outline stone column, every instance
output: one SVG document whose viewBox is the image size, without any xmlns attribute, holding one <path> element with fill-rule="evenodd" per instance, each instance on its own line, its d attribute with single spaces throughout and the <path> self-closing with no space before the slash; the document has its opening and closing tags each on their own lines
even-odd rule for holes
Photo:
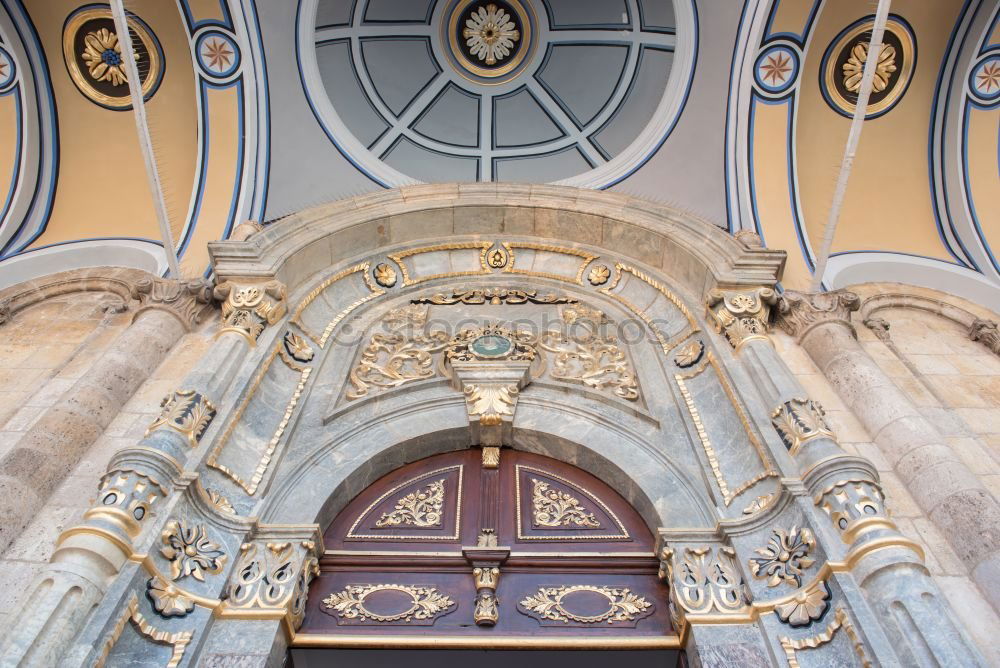
<svg viewBox="0 0 1000 668">
<path fill-rule="evenodd" d="M 844 452 L 825 420 L 822 407 L 808 395 L 782 361 L 766 334 L 770 307 L 774 302 L 772 290 L 764 289 L 714 292 L 708 297 L 709 319 L 724 333 L 759 388 L 762 398 L 773 406 L 772 425 L 800 471 L 799 475 L 819 516 L 825 517 L 842 541 L 842 547 L 829 546 L 828 558 L 841 562 L 833 577 L 850 578 L 860 586 L 869 611 L 854 610 L 879 625 L 887 641 L 873 648 L 882 663 L 921 666 L 953 665 L 986 666 L 985 661 L 963 632 L 953 624 L 948 604 L 926 569 L 920 547 L 902 535 L 886 511 L 876 469 L 867 459 Z M 834 356 L 843 349 L 843 341 L 824 341 L 818 344 Z M 779 320 L 784 322 L 790 312 L 786 294 Z M 827 303 L 835 305 L 824 313 L 845 306 L 835 294 Z M 843 324 L 832 325 L 839 331 L 848 332 Z M 855 589 L 847 581 L 844 590 Z M 857 342 L 848 334 L 848 339 L 857 347 Z"/>
<path fill-rule="evenodd" d="M 936 428 L 892 381 L 857 341 L 849 315 L 860 307 L 858 295 L 844 291 L 809 294 L 788 291 L 781 299 L 777 321 L 784 330 L 796 338 L 862 423 L 923 510 L 940 529 L 969 570 L 974 581 L 996 610 L 1000 610 L 1000 504 L 950 448 Z"/>
<path fill-rule="evenodd" d="M 210 304 L 211 294 L 209 285 L 202 281 L 183 283 L 175 281 L 146 279 L 135 286 L 132 295 L 141 302 L 132 323 L 82 377 L 49 408 L 0 461 L 0 551 L 6 549 L 27 525 L 52 492 L 104 431 L 126 402 L 164 359 L 183 334 L 199 323 Z"/>
<path fill-rule="evenodd" d="M 0 666 L 73 664 L 66 651 L 127 561 L 141 558 L 134 543 L 143 531 L 161 530 L 169 513 L 157 513 L 158 508 L 169 505 L 176 492 L 191 483 L 191 473 L 206 455 L 207 448 L 200 448 L 202 437 L 216 417 L 215 403 L 226 392 L 244 358 L 266 327 L 285 315 L 284 286 L 277 282 L 257 283 L 236 284 L 226 283 L 216 289 L 216 297 L 224 300 L 222 326 L 216 340 L 184 381 L 184 385 L 164 398 L 162 414 L 151 424 L 145 436 L 135 447 L 125 448 L 114 455 L 100 483 L 97 502 L 84 516 L 82 523 L 63 532 L 47 567 L 32 586 L 33 593 L 14 617 L 19 622 L 11 626 L 0 643 Z"/>
</svg>

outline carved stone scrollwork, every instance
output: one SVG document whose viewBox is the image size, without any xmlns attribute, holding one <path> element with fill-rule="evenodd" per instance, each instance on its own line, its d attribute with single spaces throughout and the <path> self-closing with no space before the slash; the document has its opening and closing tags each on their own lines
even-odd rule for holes
<svg viewBox="0 0 1000 668">
<path fill-rule="evenodd" d="M 427 320 L 428 308 L 410 305 L 390 311 L 383 320 L 388 333 L 375 333 L 362 352 L 360 360 L 350 372 L 350 379 L 353 389 L 347 393 L 347 399 L 357 399 L 369 394 L 372 388 L 385 389 L 399 386 L 408 382 L 433 377 L 435 373 L 433 354 L 442 350 L 449 343 L 448 335 L 442 331 L 425 332 L 423 327 Z"/>
<path fill-rule="evenodd" d="M 836 323 L 848 328 L 853 335 L 857 336 L 851 321 L 850 313 L 860 308 L 861 301 L 857 294 L 844 290 L 838 290 L 820 293 L 805 293 L 788 290 L 784 292 L 778 304 L 776 322 L 786 333 L 800 341 L 810 331 L 816 326 L 828 323 Z"/>
<path fill-rule="evenodd" d="M 726 546 L 716 548 L 706 547 L 686 547 L 682 558 L 677 558 L 669 548 L 662 555 L 667 567 L 667 575 L 672 579 L 671 587 L 676 593 L 676 603 L 683 609 L 685 616 L 708 614 L 744 614 L 752 601 L 751 592 L 740 573 L 733 548 Z"/>
<path fill-rule="evenodd" d="M 224 300 L 222 306 L 222 325 L 220 332 L 232 331 L 244 335 L 253 346 L 268 325 L 273 325 L 286 314 L 286 287 L 281 283 L 273 280 L 269 282 L 246 284 L 227 281 L 217 286 L 214 291 L 215 297 L 220 300 Z"/>
<path fill-rule="evenodd" d="M 599 331 L 601 324 L 607 320 L 601 311 L 580 305 L 563 308 L 562 313 L 563 323 L 571 328 L 572 335 L 556 330 L 547 330 L 540 335 L 538 343 L 541 348 L 555 354 L 551 372 L 553 378 L 579 383 L 598 390 L 606 388 L 613 389 L 614 394 L 624 399 L 635 401 L 638 397 L 638 387 L 635 372 L 615 337 Z"/>
<path fill-rule="evenodd" d="M 775 587 L 784 582 L 800 587 L 802 573 L 816 562 L 808 555 L 816 547 L 816 540 L 811 530 L 794 526 L 789 530 L 773 529 L 766 547 L 754 550 L 762 558 L 750 558 L 749 563 L 752 574 L 757 578 L 762 579 L 766 578 L 768 587 Z"/>
<path fill-rule="evenodd" d="M 527 304 L 575 304 L 579 300 L 566 296 L 559 296 L 551 293 L 540 295 L 535 291 L 526 290 L 495 288 L 487 288 L 459 291 L 454 291 L 450 294 L 438 293 L 428 297 L 417 298 L 411 301 L 412 304 L 450 305 L 457 304 L 476 305 Z"/>
<path fill-rule="evenodd" d="M 732 291 L 712 290 L 706 300 L 706 316 L 714 325 L 717 331 L 724 334 L 731 345 L 737 350 L 747 341 L 755 339 L 766 339 L 771 308 L 776 303 L 777 297 L 773 289 L 762 287 L 749 290 Z"/>
<path fill-rule="evenodd" d="M 467 384 L 464 389 L 470 419 L 477 419 L 481 426 L 493 427 L 501 425 L 504 418 L 512 418 L 519 389 L 517 384 L 502 385 L 498 384 Z"/>
<path fill-rule="evenodd" d="M 969 338 L 973 341 L 978 341 L 988 348 L 996 354 L 1000 354 L 1000 330 L 996 321 L 975 318 L 969 328 Z"/>
<path fill-rule="evenodd" d="M 781 404 L 772 412 L 771 419 L 773 425 L 792 456 L 796 455 L 805 443 L 815 438 L 824 437 L 834 439 L 835 435 L 825 421 L 825 413 L 822 407 L 818 402 L 803 398 L 795 398 Z"/>
<path fill-rule="evenodd" d="M 849 544 L 853 543 L 858 523 L 862 520 L 871 520 L 893 526 L 892 520 L 888 518 L 884 505 L 884 496 L 878 484 L 870 480 L 860 479 L 851 479 L 837 482 L 824 490 L 814 498 L 815 504 L 829 516 L 835 527 L 839 530 L 844 541 Z"/>
<path fill-rule="evenodd" d="M 226 609 L 271 611 L 278 615 L 287 615 L 292 628 L 297 628 L 301 623 L 304 613 L 309 584 L 319 572 L 316 541 L 310 540 L 260 539 L 242 544 L 240 557 L 226 590 Z"/>
<path fill-rule="evenodd" d="M 199 393 L 192 390 L 177 390 L 166 396 L 161 403 L 162 410 L 160 416 L 150 424 L 144 435 L 149 436 L 152 432 L 162 427 L 167 427 L 184 435 L 191 447 L 196 447 L 202 436 L 216 415 L 216 408 L 209 400 Z"/>
<path fill-rule="evenodd" d="M 184 324 L 186 329 L 191 330 L 200 323 L 210 308 L 213 295 L 211 286 L 206 280 L 184 281 L 165 279 L 141 279 L 133 286 L 131 297 L 139 301 L 140 305 L 135 314 L 136 319 L 144 310 L 159 309 L 168 311 Z"/>
<path fill-rule="evenodd" d="M 133 594 L 123 613 L 109 635 L 102 648 L 99 656 L 94 664 L 94 668 L 103 668 L 107 663 L 110 654 L 120 638 L 126 626 L 131 623 L 140 634 L 155 643 L 170 646 L 171 654 L 164 668 L 174 668 L 179 665 L 184 657 L 185 651 L 193 636 L 193 632 L 187 631 L 170 632 L 156 628 L 140 613 L 138 598 Z"/>
</svg>

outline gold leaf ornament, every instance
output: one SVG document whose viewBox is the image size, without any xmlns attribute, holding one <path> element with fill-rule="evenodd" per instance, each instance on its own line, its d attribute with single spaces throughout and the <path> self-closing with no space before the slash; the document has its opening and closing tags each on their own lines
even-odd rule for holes
<svg viewBox="0 0 1000 668">
<path fill-rule="evenodd" d="M 104 28 L 89 32 L 84 39 L 84 50 L 81 57 L 87 65 L 90 76 L 97 82 L 108 81 L 114 86 L 120 86 L 126 83 L 128 79 L 127 71 L 123 60 L 120 42 L 116 33 Z M 134 52 L 137 61 L 140 57 L 138 52 Z"/>
<path fill-rule="evenodd" d="M 604 265 L 599 265 L 592 268 L 588 276 L 588 280 L 592 285 L 596 286 L 605 284 L 609 279 L 611 274 L 610 269 Z"/>
<path fill-rule="evenodd" d="M 843 81 L 844 87 L 849 91 L 855 93 L 860 90 L 864 69 L 868 56 L 869 44 L 861 40 L 852 48 L 851 55 L 842 67 L 844 76 Z M 897 70 L 895 63 L 896 53 L 895 48 L 890 45 L 882 45 L 879 54 L 873 81 L 873 92 L 883 92 L 888 86 L 892 73 Z"/>
<path fill-rule="evenodd" d="M 552 489 L 548 483 L 532 478 L 532 499 L 533 519 L 534 525 L 553 528 L 572 526 L 590 528 L 598 528 L 602 526 L 593 513 L 589 513 L 576 498 L 565 492 L 556 489 Z"/>
<path fill-rule="evenodd" d="M 189 576 L 203 582 L 205 574 L 216 574 L 220 573 L 227 559 L 220 546 L 209 539 L 205 526 L 186 527 L 180 520 L 170 520 L 160 536 L 163 546 L 160 551 L 161 555 L 170 562 L 172 580 L 177 580 Z"/>
<path fill-rule="evenodd" d="M 398 500 L 393 510 L 388 513 L 384 513 L 376 523 L 376 527 L 396 526 L 405 525 L 421 527 L 435 527 L 441 525 L 444 500 L 444 479 L 440 479 L 420 490 L 411 493 Z"/>
<path fill-rule="evenodd" d="M 311 361 L 314 357 L 314 352 L 305 339 L 290 331 L 284 336 L 284 345 L 286 350 L 291 357 L 297 361 L 307 363 Z"/>
<path fill-rule="evenodd" d="M 373 275 L 378 285 L 388 288 L 395 286 L 397 281 L 397 272 L 388 264 L 384 263 L 380 263 L 373 269 Z"/>
</svg>

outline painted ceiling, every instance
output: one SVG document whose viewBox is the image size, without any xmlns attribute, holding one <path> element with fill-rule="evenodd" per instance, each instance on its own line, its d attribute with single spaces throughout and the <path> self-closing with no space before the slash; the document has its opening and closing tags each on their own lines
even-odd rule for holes
<svg viewBox="0 0 1000 668">
<path fill-rule="evenodd" d="M 166 222 L 186 276 L 204 275 L 208 269 L 207 245 L 247 219 L 269 223 L 298 210 L 357 194 L 419 182 L 515 181 L 610 189 L 658 201 L 732 231 L 749 228 L 789 254 L 783 285 L 804 289 L 811 279 L 844 150 L 874 6 L 867 0 L 212 0 L 126 0 Z M 893 0 L 888 32 L 824 281 L 829 288 L 865 281 L 903 281 L 942 289 L 999 309 L 1000 183 L 1000 4 L 992 0 Z M 72 0 L 0 0 L 0 286 L 74 267 L 111 264 L 165 271 L 163 243 L 108 4 Z"/>
</svg>

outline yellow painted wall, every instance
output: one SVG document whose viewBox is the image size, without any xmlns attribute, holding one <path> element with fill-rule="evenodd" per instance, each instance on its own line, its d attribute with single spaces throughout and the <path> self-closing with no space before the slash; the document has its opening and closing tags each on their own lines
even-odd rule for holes
<svg viewBox="0 0 1000 668">
<path fill-rule="evenodd" d="M 889 112 L 878 118 L 866 121 L 833 246 L 833 252 L 849 250 L 891 250 L 947 260 L 951 259 L 937 232 L 929 187 L 928 142 L 931 109 L 937 76 L 949 35 L 961 8 L 962 0 L 895 0 L 891 10 L 907 20 L 915 32 L 918 63 L 907 92 Z M 799 187 L 807 227 L 813 240 L 821 239 L 843 153 L 850 120 L 834 111 L 823 99 L 818 83 L 823 52 L 841 30 L 873 10 L 873 4 L 866 0 L 840 0 L 826 4 L 818 21 L 804 68 L 796 139 Z"/>
<path fill-rule="evenodd" d="M 137 137 L 134 116 L 130 111 L 111 111 L 95 104 L 81 94 L 70 78 L 62 54 L 63 24 L 69 14 L 85 3 L 74 0 L 47 0 L 28 4 L 28 10 L 46 50 L 59 118 L 60 152 L 59 178 L 51 217 L 44 233 L 33 243 L 35 247 L 76 239 L 100 237 L 129 237 L 160 238 Z M 173 220 L 184 220 L 194 177 L 197 152 L 197 123 L 194 79 L 187 36 L 176 3 L 159 0 L 131 0 L 125 4 L 151 27 L 164 49 L 166 67 L 163 82 L 147 105 L 159 167 Z"/>
</svg>

